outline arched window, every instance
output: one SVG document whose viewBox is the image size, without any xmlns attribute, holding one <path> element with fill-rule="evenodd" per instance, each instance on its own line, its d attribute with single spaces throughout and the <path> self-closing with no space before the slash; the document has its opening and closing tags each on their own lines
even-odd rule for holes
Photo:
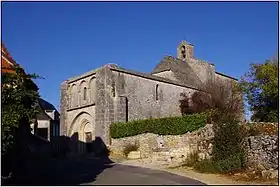
<svg viewBox="0 0 280 187">
<path fill-rule="evenodd" d="M 157 83 L 155 92 L 156 100 L 158 100 L 158 87 L 159 85 Z"/>
<path fill-rule="evenodd" d="M 94 77 L 92 78 L 91 79 L 89 85 L 90 91 L 89 89 L 90 93 L 89 91 L 89 95 L 90 99 L 89 97 L 90 102 L 95 103 L 96 88 L 96 78 Z"/>
<path fill-rule="evenodd" d="M 115 86 L 115 81 L 113 79 L 112 86 L 112 97 L 115 97 L 116 93 Z"/>
<path fill-rule="evenodd" d="M 184 59 L 186 58 L 186 47 L 183 45 L 181 49 L 181 54 Z"/>
<path fill-rule="evenodd" d="M 86 100 L 87 94 L 86 96 L 87 89 L 88 88 L 84 87 L 83 92 L 83 99 Z"/>
<path fill-rule="evenodd" d="M 78 95 L 77 91 L 77 87 L 74 83 L 71 87 L 71 101 L 70 106 L 72 107 L 76 107 L 77 105 L 77 95 L 78 97 L 77 93 Z"/>
</svg>

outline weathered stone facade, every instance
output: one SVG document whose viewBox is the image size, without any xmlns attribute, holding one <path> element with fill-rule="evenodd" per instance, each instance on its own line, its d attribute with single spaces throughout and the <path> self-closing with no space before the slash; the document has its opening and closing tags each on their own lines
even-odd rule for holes
<svg viewBox="0 0 280 187">
<path fill-rule="evenodd" d="M 185 93 L 191 94 L 197 91 L 203 91 L 204 84 L 209 80 L 214 81 L 218 75 L 213 64 L 208 63 L 194 58 L 193 47 L 186 42 L 182 42 L 177 50 L 179 54 L 177 58 L 169 56 L 163 58 L 163 59 L 150 74 L 146 73 L 141 73 L 124 69 L 115 65 L 107 65 L 79 76 L 70 79 L 62 83 L 61 88 L 61 129 L 62 135 L 71 137 L 76 133 L 79 141 L 86 142 L 84 133 L 91 134 L 92 139 L 99 136 L 104 141 L 106 145 L 110 145 L 109 127 L 113 122 L 152 118 L 156 118 L 172 116 L 180 116 L 181 114 L 179 106 L 180 94 Z M 230 81 L 236 81 L 236 79 L 225 76 L 223 77 Z M 182 46 L 185 46 L 185 51 L 180 51 Z M 86 133 L 84 125 L 88 124 Z"/>
</svg>

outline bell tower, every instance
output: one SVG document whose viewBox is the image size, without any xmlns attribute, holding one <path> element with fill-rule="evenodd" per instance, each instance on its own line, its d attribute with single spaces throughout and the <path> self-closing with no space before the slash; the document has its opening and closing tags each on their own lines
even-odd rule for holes
<svg viewBox="0 0 280 187">
<path fill-rule="evenodd" d="M 177 58 L 178 58 L 185 61 L 187 59 L 193 59 L 194 57 L 194 48 L 193 50 L 194 46 L 193 45 L 184 40 L 182 41 L 181 42 L 177 48 Z"/>
</svg>

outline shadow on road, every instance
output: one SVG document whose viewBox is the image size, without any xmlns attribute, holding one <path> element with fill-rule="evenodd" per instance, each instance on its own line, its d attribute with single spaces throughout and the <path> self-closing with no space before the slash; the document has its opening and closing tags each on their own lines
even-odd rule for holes
<svg viewBox="0 0 280 187">
<path fill-rule="evenodd" d="M 97 139 L 90 144 L 85 145 L 86 149 L 90 150 L 90 153 L 85 154 L 81 155 L 73 154 L 72 156 L 66 155 L 55 157 L 49 157 L 45 158 L 39 157 L 29 159 L 26 169 L 18 175 L 13 177 L 13 180 L 5 185 L 76 185 L 90 183 L 96 180 L 96 177 L 101 173 L 107 168 L 113 167 L 113 162 L 109 158 L 109 152 L 106 146 L 100 138 L 95 138 Z M 67 143 L 65 149 L 69 151 L 68 145 L 76 141 L 75 136 L 65 139 L 65 137 L 61 138 Z M 81 145 L 86 143 L 80 142 L 80 146 Z"/>
</svg>

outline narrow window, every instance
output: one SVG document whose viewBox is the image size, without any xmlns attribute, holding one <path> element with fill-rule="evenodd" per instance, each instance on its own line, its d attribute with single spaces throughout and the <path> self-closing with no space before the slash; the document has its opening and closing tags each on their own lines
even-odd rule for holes
<svg viewBox="0 0 280 187">
<path fill-rule="evenodd" d="M 88 88 L 84 87 L 83 94 L 83 99 L 86 100 L 86 95 L 87 89 Z"/>
<path fill-rule="evenodd" d="M 181 51 L 182 57 L 185 58 L 186 58 L 186 51 L 185 46 L 182 46 Z"/>
<path fill-rule="evenodd" d="M 158 100 L 158 85 L 157 83 L 155 92 L 156 96 L 156 100 Z"/>
<path fill-rule="evenodd" d="M 115 97 L 115 81 L 113 79 L 112 86 L 112 96 Z"/>
<path fill-rule="evenodd" d="M 125 108 L 126 113 L 125 111 L 126 117 L 126 122 L 128 122 L 128 101 L 127 97 L 125 97 L 126 109 Z"/>
</svg>

